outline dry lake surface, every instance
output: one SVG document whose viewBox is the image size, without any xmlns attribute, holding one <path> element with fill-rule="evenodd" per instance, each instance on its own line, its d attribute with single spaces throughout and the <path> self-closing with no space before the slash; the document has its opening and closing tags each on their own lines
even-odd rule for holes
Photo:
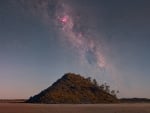
<svg viewBox="0 0 150 113">
<path fill-rule="evenodd" d="M 0 113 L 150 113 L 150 104 L 92 104 L 94 105 L 88 104 L 81 104 L 83 105 L 78 104 L 72 105 L 74 104 L 34 104 L 16 103 L 0 103 Z"/>
</svg>

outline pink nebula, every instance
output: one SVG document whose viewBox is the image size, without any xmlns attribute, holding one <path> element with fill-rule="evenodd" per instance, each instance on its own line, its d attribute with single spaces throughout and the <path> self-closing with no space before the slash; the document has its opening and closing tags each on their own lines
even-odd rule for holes
<svg viewBox="0 0 150 113">
<path fill-rule="evenodd" d="M 59 17 L 60 22 L 65 24 L 66 22 L 67 24 L 68 19 L 69 19 L 67 15 L 64 16 L 60 18 Z"/>
</svg>

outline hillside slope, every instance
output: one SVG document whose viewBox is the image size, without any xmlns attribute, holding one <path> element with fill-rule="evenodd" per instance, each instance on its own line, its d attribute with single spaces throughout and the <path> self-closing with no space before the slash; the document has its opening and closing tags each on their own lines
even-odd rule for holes
<svg viewBox="0 0 150 113">
<path fill-rule="evenodd" d="M 111 103 L 118 102 L 118 99 L 114 96 L 101 89 L 100 88 L 99 86 L 92 82 L 92 81 L 77 74 L 69 73 L 68 73 L 63 76 L 63 77 L 58 80 L 51 86 L 44 90 L 40 93 L 32 97 L 28 100 L 26 101 L 29 103 L 46 103 L 50 104 L 67 103 L 73 103 L 77 104 L 82 103 Z"/>
</svg>

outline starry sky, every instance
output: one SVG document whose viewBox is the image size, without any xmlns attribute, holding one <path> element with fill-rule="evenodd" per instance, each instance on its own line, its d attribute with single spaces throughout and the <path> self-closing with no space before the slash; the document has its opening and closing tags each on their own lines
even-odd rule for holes
<svg viewBox="0 0 150 113">
<path fill-rule="evenodd" d="M 149 88 L 150 84 L 149 79 L 150 81 L 150 51 L 149 53 L 150 45 L 150 6 L 150 1 L 146 0 L 0 0 L 0 98 L 4 99 L 21 98 L 28 98 L 38 93 L 49 86 L 65 73 L 70 72 L 78 73 L 86 77 L 96 78 L 99 84 L 108 83 L 111 87 L 111 89 L 120 90 L 119 97 L 141 97 L 150 98 L 150 92 Z"/>
</svg>

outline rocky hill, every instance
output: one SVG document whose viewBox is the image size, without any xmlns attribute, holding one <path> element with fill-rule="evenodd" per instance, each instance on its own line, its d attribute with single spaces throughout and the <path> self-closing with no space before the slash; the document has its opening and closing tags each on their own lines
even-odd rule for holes
<svg viewBox="0 0 150 113">
<path fill-rule="evenodd" d="M 44 103 L 51 104 L 68 103 L 72 103 L 76 104 L 85 103 L 83 104 L 92 103 L 111 103 L 118 102 L 118 100 L 115 95 L 112 95 L 106 91 L 101 86 L 97 85 L 97 83 L 95 79 L 93 81 L 89 78 L 85 78 L 80 75 L 71 73 L 68 73 L 63 76 L 63 77 L 58 80 L 51 86 L 44 90 L 40 93 L 32 97 L 25 102 L 30 103 Z"/>
</svg>

